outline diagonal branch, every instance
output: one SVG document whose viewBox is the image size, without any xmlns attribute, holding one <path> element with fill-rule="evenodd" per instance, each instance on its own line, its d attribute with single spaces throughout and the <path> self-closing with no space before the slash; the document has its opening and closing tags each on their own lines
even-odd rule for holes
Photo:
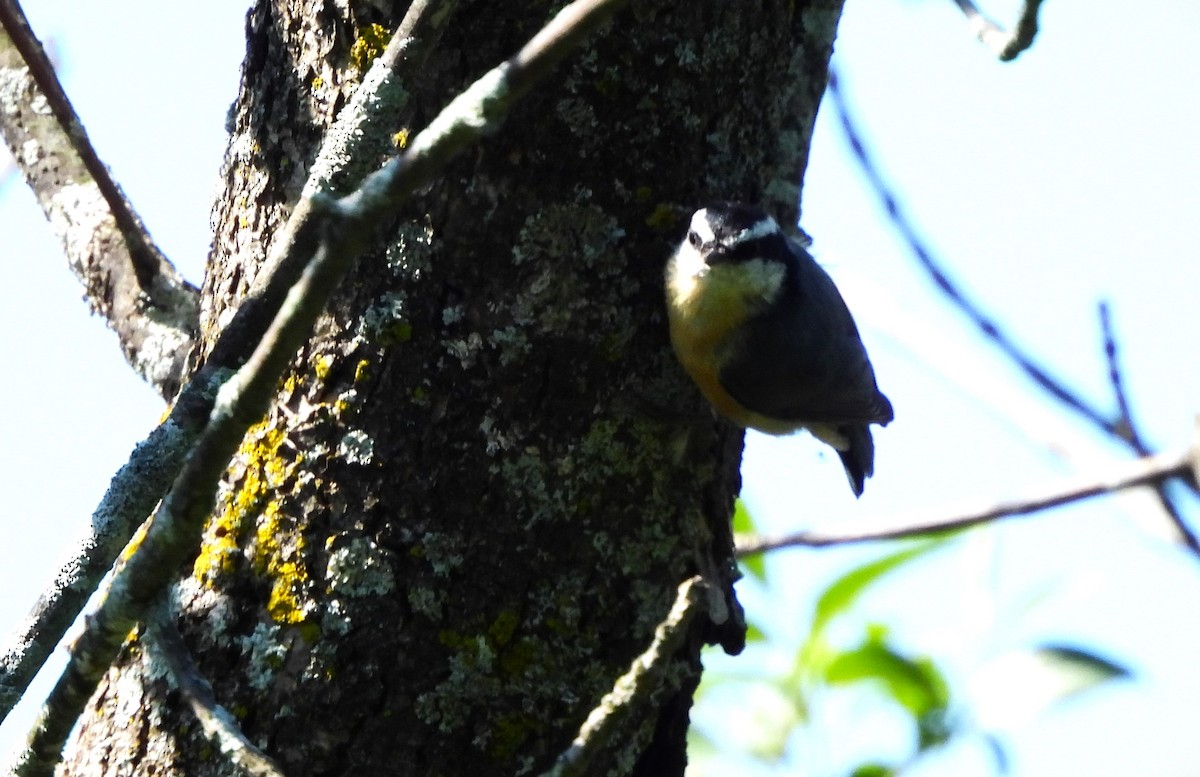
<svg viewBox="0 0 1200 777">
<path fill-rule="evenodd" d="M 69 732 L 130 631 L 189 558 L 194 557 L 216 487 L 247 428 L 264 414 L 283 373 L 340 281 L 366 245 L 375 229 L 408 194 L 429 184 L 449 160 L 487 134 L 498 129 L 512 104 L 621 7 L 626 0 L 578 0 L 565 8 L 514 57 L 493 70 L 452 101 L 413 142 L 404 154 L 367 179 L 357 191 L 338 201 L 326 195 L 313 196 L 314 227 L 292 244 L 305 268 L 249 360 L 220 388 L 207 424 L 144 533 L 132 541 L 87 620 L 85 630 L 70 648 L 70 661 L 47 700 L 24 751 L 17 755 L 13 772 L 24 777 L 52 774 Z"/>
<path fill-rule="evenodd" d="M 1150 452 L 1142 439 L 1134 423 L 1123 376 L 1118 359 L 1118 351 L 1112 322 L 1111 311 L 1107 301 L 1101 301 L 1098 306 L 1098 310 L 1104 346 L 1104 352 L 1109 374 L 1109 379 L 1118 409 L 1118 419 L 1116 424 L 1117 436 L 1126 441 L 1128 445 L 1140 455 L 1145 456 Z"/>
<path fill-rule="evenodd" d="M 951 279 L 941 263 L 918 235 L 914 226 L 900 207 L 898 196 L 889 186 L 872 158 L 852 116 L 835 74 L 831 69 L 828 92 L 847 141 L 860 168 L 880 200 L 888 217 L 922 268 L 945 297 L 966 316 L 978 331 L 1040 388 L 1067 408 L 1109 436 L 1130 447 L 1140 457 L 1147 453 L 1145 446 L 1140 447 L 1125 432 L 1126 418 L 1113 420 L 1108 414 L 1094 406 L 1052 374 L 1049 368 L 1040 364 L 1009 336 L 995 319 L 990 316 Z M 1182 519 L 1178 509 L 1164 492 L 1160 490 L 1160 499 L 1182 542 L 1195 554 L 1200 555 L 1200 542 Z"/>
<path fill-rule="evenodd" d="M 51 64 L 16 0 L 0 0 L 0 94 L 0 132 L 63 246 L 68 262 L 85 288 L 90 307 L 103 316 L 116 333 L 128 364 L 166 399 L 173 397 L 180 387 L 197 320 L 197 290 L 180 275 L 152 242 L 146 229 L 96 153 L 57 78 Z"/>
<path fill-rule="evenodd" d="M 876 528 L 860 532 L 836 534 L 817 532 L 800 532 L 777 537 L 740 537 L 736 554 L 741 557 L 788 547 L 823 547 L 904 538 L 957 530 L 1009 517 L 1027 516 L 1058 506 L 1139 486 L 1159 484 L 1173 478 L 1181 478 L 1196 483 L 1200 448 L 1192 448 L 1185 451 L 1160 454 L 1134 460 L 1107 474 L 1077 478 L 1026 497 L 967 509 L 947 511 L 947 515 L 933 518 L 906 516 L 892 516 L 875 522 Z"/>
<path fill-rule="evenodd" d="M 1019 18 L 1012 32 L 1008 32 L 984 15 L 971 0 L 953 0 L 967 18 L 970 25 L 977 38 L 994 52 L 1000 61 L 1011 61 L 1032 46 L 1038 30 L 1038 21 L 1037 16 L 1042 0 L 1025 0 Z"/>
<path fill-rule="evenodd" d="M 1105 359 L 1108 366 L 1109 378 L 1118 410 L 1116 433 L 1138 456 L 1146 456 L 1152 453 L 1144 441 L 1133 418 L 1123 376 L 1118 359 L 1118 352 L 1109 305 L 1103 300 L 1099 305 L 1099 314 L 1104 346 Z M 1156 485 L 1155 491 L 1160 502 L 1183 542 L 1193 553 L 1200 554 L 1200 540 L 1184 519 L 1178 507 L 1167 492 L 1165 483 L 1161 482 Z"/>
<path fill-rule="evenodd" d="M 656 709 L 661 703 L 664 693 L 673 690 L 678 681 L 670 671 L 671 661 L 684 643 L 694 618 L 704 611 L 707 599 L 706 585 L 700 577 L 694 577 L 679 585 L 676 599 L 669 613 L 657 627 L 651 645 L 635 659 L 627 673 L 618 678 L 613 688 L 589 715 L 572 744 L 542 777 L 574 777 L 593 773 L 597 763 L 615 743 L 618 737 L 629 735 L 637 718 L 645 716 L 647 709 Z"/>
<path fill-rule="evenodd" d="M 950 276 L 916 232 L 915 227 L 901 208 L 898 196 L 885 181 L 851 115 L 837 77 L 831 70 L 827 92 L 858 165 L 879 198 L 888 217 L 917 261 L 941 293 L 971 321 L 984 337 L 1013 362 L 1037 385 L 1072 411 L 1110 435 L 1116 435 L 1116 425 L 1106 414 L 1087 402 L 1052 374 L 1049 369 L 1035 362 L 1002 328 L 998 321 L 987 314 Z"/>
<path fill-rule="evenodd" d="M 248 359 L 305 266 L 301 261 L 283 261 L 302 229 L 309 232 L 310 209 L 305 199 L 292 213 L 290 240 L 280 240 L 271 265 L 257 276 L 254 286 L 222 333 L 202 368 L 191 379 L 172 406 L 169 416 L 133 451 L 127 463 L 116 473 L 83 536 L 78 540 L 29 615 L 0 649 L 0 721 L 12 709 L 134 532 L 166 492 L 209 417 L 219 385 Z M 326 158 L 348 160 L 368 144 L 385 145 L 394 124 L 386 110 L 393 102 L 379 97 L 415 75 L 439 36 L 457 0 L 424 0 L 411 6 L 394 38 L 337 120 L 320 154 Z M 353 168 L 321 166 L 328 176 L 353 176 Z"/>
<path fill-rule="evenodd" d="M 147 633 L 146 646 L 149 659 L 160 664 L 165 668 L 168 679 L 179 691 L 192 710 L 212 744 L 244 774 L 254 777 L 284 777 L 277 764 L 250 741 L 240 729 L 235 717 L 217 701 L 211 685 L 196 666 L 173 619 L 167 597 L 163 596 L 146 618 Z"/>
</svg>

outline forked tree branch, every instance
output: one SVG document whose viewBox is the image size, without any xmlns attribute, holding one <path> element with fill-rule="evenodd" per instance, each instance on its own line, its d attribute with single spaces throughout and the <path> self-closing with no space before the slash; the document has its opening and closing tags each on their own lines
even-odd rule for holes
<svg viewBox="0 0 1200 777">
<path fill-rule="evenodd" d="M 305 268 L 247 363 L 221 386 L 209 420 L 143 535 L 134 539 L 114 571 L 81 636 L 71 645 L 69 664 L 47 700 L 25 748 L 17 757 L 13 771 L 23 777 L 52 775 L 69 732 L 129 633 L 187 560 L 195 555 L 216 487 L 247 428 L 264 414 L 281 376 L 342 278 L 366 245 L 373 231 L 410 193 L 430 184 L 447 162 L 488 133 L 497 131 L 510 107 L 580 43 L 607 21 L 627 0 L 578 0 L 566 7 L 515 56 L 491 71 L 451 102 L 412 143 L 403 155 L 367 178 L 357 191 L 337 201 L 326 195 L 313 196 L 315 226 L 292 244 Z"/>
<path fill-rule="evenodd" d="M 1118 411 L 1114 435 L 1126 443 L 1134 452 L 1143 457 L 1150 455 L 1151 450 L 1144 440 L 1134 419 L 1118 357 L 1118 348 L 1110 308 L 1107 302 L 1103 301 L 1099 304 L 1099 315 L 1105 358 L 1108 367 L 1109 379 Z M 1154 489 L 1162 507 L 1174 525 L 1184 544 L 1195 554 L 1200 554 L 1200 540 L 1184 518 L 1167 491 L 1164 482 L 1159 482 Z"/>
<path fill-rule="evenodd" d="M 250 777 L 285 777 L 276 764 L 250 741 L 240 729 L 234 715 L 217 701 L 210 682 L 199 671 L 174 621 L 171 609 L 164 594 L 146 617 L 146 633 L 145 640 L 148 660 L 162 664 L 168 679 L 180 693 L 194 713 L 210 742 L 235 766 Z"/>
<path fill-rule="evenodd" d="M 872 529 L 846 533 L 800 532 L 774 537 L 744 536 L 737 538 L 737 556 L 742 557 L 788 547 L 826 547 L 905 538 L 958 530 L 1010 517 L 1028 516 L 1065 504 L 1140 486 L 1159 484 L 1174 478 L 1182 478 L 1195 485 L 1200 474 L 1200 447 L 1194 447 L 1182 452 L 1166 453 L 1138 459 L 1127 463 L 1109 473 L 1072 479 L 1022 498 L 954 510 L 946 510 L 943 517 L 911 516 L 889 516 L 879 520 L 865 521 Z"/>
<path fill-rule="evenodd" d="M 851 113 L 835 73 L 831 70 L 827 92 L 855 159 L 871 187 L 875 191 L 888 218 L 907 246 L 911 254 L 945 298 L 966 317 L 982 336 L 1018 367 L 1032 382 L 1071 411 L 1114 439 L 1128 446 L 1140 457 L 1148 451 L 1127 433 L 1128 415 L 1122 411 L 1115 420 L 1069 387 L 1023 348 L 953 280 L 929 247 L 918 235 L 915 227 L 901 207 L 899 198 L 886 181 L 871 155 Z M 1200 540 L 1183 519 L 1179 510 L 1166 492 L 1159 487 L 1159 497 L 1180 541 L 1195 555 L 1200 556 Z M 1118 395 L 1117 404 L 1128 401 Z"/>
<path fill-rule="evenodd" d="M 66 95 L 43 48 L 31 30 L 17 0 L 0 0 L 0 132 L 62 245 L 70 265 L 85 290 L 89 304 L 116 333 L 127 362 L 165 399 L 173 398 L 180 386 L 198 319 L 198 290 L 183 278 L 157 248 L 121 190 L 99 158 Z"/>
</svg>

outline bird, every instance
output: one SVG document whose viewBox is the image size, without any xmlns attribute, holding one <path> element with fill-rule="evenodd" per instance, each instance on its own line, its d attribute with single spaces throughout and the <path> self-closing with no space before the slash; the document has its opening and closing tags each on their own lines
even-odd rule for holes
<svg viewBox="0 0 1200 777">
<path fill-rule="evenodd" d="M 877 386 L 874 370 L 851 313 L 830 276 L 797 241 L 789 237 L 766 211 L 753 204 L 719 201 L 695 211 L 683 240 L 667 262 L 665 284 L 670 340 L 681 365 L 714 409 L 738 425 L 774 435 L 787 435 L 804 428 L 838 453 L 855 496 L 861 496 L 866 478 L 874 474 L 874 443 L 870 425 L 885 426 L 895 418 L 892 404 Z"/>
</svg>

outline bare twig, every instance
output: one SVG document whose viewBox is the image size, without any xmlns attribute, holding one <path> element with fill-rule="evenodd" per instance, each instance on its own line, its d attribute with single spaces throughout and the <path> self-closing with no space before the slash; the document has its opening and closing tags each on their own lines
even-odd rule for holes
<svg viewBox="0 0 1200 777">
<path fill-rule="evenodd" d="M 232 714 L 217 701 L 211 685 L 196 666 L 173 619 L 167 597 L 163 596 L 146 618 L 147 636 L 145 641 L 149 659 L 158 662 L 165 667 L 168 679 L 179 691 L 196 716 L 209 740 L 229 761 L 250 777 L 284 777 L 273 760 L 248 740 Z"/>
<path fill-rule="evenodd" d="M 311 259 L 248 362 L 221 387 L 208 422 L 147 529 L 122 556 L 81 637 L 71 646 L 69 664 L 45 703 L 25 750 L 17 756 L 14 773 L 23 777 L 51 774 L 70 730 L 131 629 L 188 558 L 194 556 L 205 518 L 209 514 L 215 489 L 246 429 L 261 417 L 274 394 L 277 383 L 340 280 L 362 250 L 376 227 L 407 194 L 429 184 L 447 162 L 482 136 L 497 129 L 513 103 L 624 4 L 625 0 L 579 0 L 565 8 L 514 57 L 490 72 L 452 102 L 414 141 L 402 157 L 367 178 L 357 191 L 338 201 L 323 195 L 313 196 L 314 228 L 304 233 L 314 238 L 294 242 L 294 250 Z"/>
<path fill-rule="evenodd" d="M 121 190 L 98 157 L 55 74 L 54 69 L 16 0 L 0 0 L 0 79 L 4 84 L 0 106 L 0 131 L 59 239 L 93 309 L 101 314 L 116 333 L 128 363 L 167 400 L 179 390 L 197 321 L 197 290 L 182 277 L 155 246 Z"/>
<path fill-rule="evenodd" d="M 980 41 L 989 47 L 1001 61 L 1011 61 L 1031 46 L 1038 31 L 1038 23 L 1037 16 L 1042 0 L 1025 0 L 1021 13 L 1012 32 L 1008 32 L 984 15 L 971 0 L 953 0 L 967 18 L 973 31 Z"/>
<path fill-rule="evenodd" d="M 859 532 L 839 534 L 815 532 L 801 532 L 773 538 L 754 537 L 738 538 L 737 555 L 741 557 L 787 547 L 823 547 L 902 538 L 957 530 L 1008 517 L 1025 516 L 1065 504 L 1140 486 L 1157 484 L 1173 478 L 1183 478 L 1194 483 L 1197 477 L 1196 467 L 1199 448 L 1192 448 L 1185 451 L 1160 454 L 1134 460 L 1105 475 L 1083 477 L 1064 482 L 1027 497 L 978 507 L 946 511 L 945 517 L 893 516 L 874 522 L 876 528 Z"/>
<path fill-rule="evenodd" d="M 37 604 L 0 649 L 0 721 L 9 713 L 142 521 L 149 515 L 180 471 L 184 458 L 210 416 L 218 387 L 250 356 L 305 266 L 302 261 L 283 262 L 302 231 L 311 232 L 309 199 L 303 200 L 292 213 L 287 240 L 278 240 L 269 266 L 263 269 L 201 368 L 183 390 L 167 418 L 133 452 L 128 462 L 117 472 L 83 536 L 75 544 Z M 398 92 L 397 85 L 416 73 L 449 19 L 456 0 L 425 0 L 411 5 L 397 33 L 340 116 L 322 148 L 321 158 L 345 160 L 340 164 L 316 164 L 311 175 L 319 181 L 305 190 L 320 191 L 332 176 L 337 184 L 356 183 L 349 163 L 367 147 L 387 147 L 394 123 L 388 111 L 395 102 L 376 95 Z M 359 179 L 376 165 L 358 171 Z"/>
<path fill-rule="evenodd" d="M 1122 373 L 1119 366 L 1117 346 L 1111 318 L 1111 312 L 1107 301 L 1101 301 L 1098 306 L 1098 310 L 1103 340 L 1105 357 L 1109 375 L 1109 379 L 1118 408 L 1118 419 L 1116 425 L 1116 435 L 1127 442 L 1139 455 L 1146 455 L 1150 452 L 1140 436 L 1134 423 Z"/>
<path fill-rule="evenodd" d="M 828 93 L 852 152 L 869 183 L 879 198 L 889 218 L 922 268 L 945 297 L 966 316 L 980 333 L 1039 387 L 1067 408 L 1106 434 L 1130 447 L 1139 456 L 1147 455 L 1148 449 L 1126 433 L 1126 416 L 1114 420 L 1068 387 L 1024 350 L 951 279 L 941 264 L 917 234 L 915 228 L 900 206 L 898 196 L 891 190 L 871 156 L 850 112 L 835 74 L 831 69 Z M 1178 509 L 1164 491 L 1159 489 L 1160 500 L 1180 539 L 1194 553 L 1200 556 L 1200 543 L 1183 520 Z"/>
<path fill-rule="evenodd" d="M 1117 435 L 1140 456 L 1148 456 L 1151 452 L 1140 434 L 1133 417 L 1118 359 L 1118 350 L 1109 305 L 1103 300 L 1099 305 L 1099 314 L 1109 379 L 1118 409 Z M 1200 554 L 1200 541 L 1185 520 L 1174 501 L 1167 492 L 1165 482 L 1156 483 L 1155 491 L 1162 507 L 1174 525 L 1182 542 L 1194 553 Z"/>
<path fill-rule="evenodd" d="M 634 660 L 628 672 L 617 680 L 613 688 L 590 713 L 572 744 L 558 759 L 554 767 L 544 773 L 543 777 L 574 777 L 590 773 L 595 760 L 613 745 L 617 737 L 630 733 L 630 721 L 644 714 L 644 710 L 656 707 L 664 693 L 676 690 L 669 670 L 672 658 L 684 643 L 694 618 L 704 611 L 706 601 L 705 584 L 699 576 L 680 584 L 674 606 L 656 629 L 654 639 L 649 647 Z"/>
<path fill-rule="evenodd" d="M 931 251 L 917 235 L 915 228 L 900 206 L 898 197 L 884 180 L 850 114 L 849 109 L 835 73 L 830 71 L 828 94 L 854 156 L 872 188 L 878 196 L 889 218 L 914 256 L 936 286 L 972 323 L 990 342 L 1012 361 L 1036 384 L 1068 408 L 1108 434 L 1118 437 L 1116 425 L 1107 415 L 1088 403 L 1025 353 L 1017 343 L 1003 331 L 999 323 L 984 312 L 950 277 Z"/>
</svg>

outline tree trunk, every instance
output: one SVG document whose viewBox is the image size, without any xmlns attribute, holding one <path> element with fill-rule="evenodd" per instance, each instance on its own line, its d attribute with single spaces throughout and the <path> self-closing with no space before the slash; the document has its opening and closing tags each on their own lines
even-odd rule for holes
<svg viewBox="0 0 1200 777">
<path fill-rule="evenodd" d="M 403 208 L 338 291 L 267 415 L 247 436 L 219 496 L 199 557 L 178 584 L 180 624 L 195 659 L 243 730 L 291 775 L 516 775 L 541 773 L 569 744 L 591 709 L 648 644 L 683 580 L 697 573 L 729 583 L 732 567 L 728 520 L 738 484 L 741 432 L 714 418 L 670 354 L 661 299 L 663 264 L 692 209 L 712 198 L 756 201 L 791 223 L 841 2 L 706 2 L 634 4 L 518 106 L 502 131 L 452 164 L 437 183 Z M 202 337 L 207 348 L 253 279 L 302 186 L 323 134 L 404 12 L 388 3 L 261 0 L 248 15 L 248 47 L 203 297 Z M 204 739 L 190 711 L 135 637 L 95 697 L 67 759 L 67 774 L 228 774 L 231 766 Z M 551 16 L 551 3 L 508 4 L 463 0 L 408 94 L 398 138 L 422 128 L 456 93 L 512 53 Z M 725 624 L 701 623 L 676 663 L 677 693 L 643 715 L 604 762 L 608 774 L 682 774 L 687 714 L 704 640 L 738 648 L 740 623 L 735 611 Z"/>
</svg>

